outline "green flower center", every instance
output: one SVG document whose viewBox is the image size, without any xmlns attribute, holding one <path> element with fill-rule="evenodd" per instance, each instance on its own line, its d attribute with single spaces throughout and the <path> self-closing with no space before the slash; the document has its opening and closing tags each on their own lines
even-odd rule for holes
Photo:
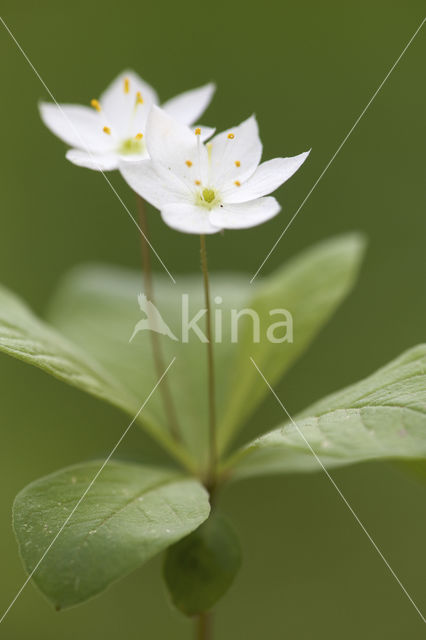
<svg viewBox="0 0 426 640">
<path fill-rule="evenodd" d="M 202 187 L 196 192 L 195 201 L 198 206 L 206 208 L 210 210 L 217 206 L 221 203 L 220 195 L 217 191 L 212 188 L 206 187 Z"/>
<path fill-rule="evenodd" d="M 139 139 L 136 137 L 126 139 L 122 142 L 119 148 L 119 153 L 122 155 L 131 155 L 140 154 L 144 151 L 145 145 L 144 141 L 141 139 Z"/>
<path fill-rule="evenodd" d="M 205 202 L 210 204 L 211 203 L 215 200 L 216 195 L 214 190 L 213 189 L 205 188 L 202 193 L 203 198 Z"/>
</svg>

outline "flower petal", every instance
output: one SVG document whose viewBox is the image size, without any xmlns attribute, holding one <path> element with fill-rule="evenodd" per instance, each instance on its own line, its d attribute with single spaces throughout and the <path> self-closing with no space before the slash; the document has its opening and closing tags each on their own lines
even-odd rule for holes
<svg viewBox="0 0 426 640">
<path fill-rule="evenodd" d="M 183 93 L 169 100 L 162 105 L 163 110 L 181 123 L 189 125 L 195 122 L 204 112 L 211 102 L 216 87 L 212 82 L 201 87 Z"/>
<path fill-rule="evenodd" d="M 210 148 L 210 160 L 211 164 L 210 173 L 212 182 L 217 188 L 231 186 L 237 179 L 241 182 L 251 176 L 259 164 L 262 153 L 262 145 L 259 136 L 256 118 L 252 116 L 241 124 L 215 136 L 209 144 Z"/>
<path fill-rule="evenodd" d="M 255 172 L 245 183 L 238 187 L 235 183 L 222 191 L 222 196 L 225 201 L 231 203 L 241 203 L 270 194 L 290 178 L 300 167 L 306 159 L 310 152 L 306 152 L 296 156 L 287 158 L 276 158 L 265 162 L 260 165 Z"/>
<path fill-rule="evenodd" d="M 158 209 L 160 209 L 170 203 L 184 202 L 188 202 L 188 193 L 183 185 L 160 166 L 156 166 L 151 160 L 144 160 L 136 162 L 132 162 L 128 160 L 120 160 L 119 164 L 119 168 L 122 175 L 131 188 L 148 202 Z"/>
<path fill-rule="evenodd" d="M 210 218 L 211 211 L 203 207 L 188 203 L 176 203 L 165 206 L 161 211 L 162 218 L 167 225 L 181 232 L 195 234 L 213 234 L 221 231 L 221 228 L 216 226 L 211 223 Z"/>
<path fill-rule="evenodd" d="M 103 121 L 95 110 L 84 106 L 63 104 L 58 106 L 57 104 L 41 102 L 39 105 L 40 115 L 45 125 L 56 135 L 70 146 L 101 153 L 110 150 L 113 146 L 114 142 L 111 136 L 106 135 L 103 130 Z"/>
<path fill-rule="evenodd" d="M 149 158 L 149 155 L 146 148 L 147 147 L 143 147 L 142 150 L 135 153 L 132 153 L 124 155 L 120 152 L 120 148 L 117 152 L 118 155 L 120 160 L 124 162 L 138 162 Z"/>
<path fill-rule="evenodd" d="M 161 109 L 153 106 L 147 124 L 146 142 L 149 155 L 155 163 L 161 165 L 185 185 L 189 195 L 194 193 L 196 180 L 202 182 L 207 169 L 207 152 L 201 140 L 201 135 L 195 135 L 194 131 L 173 119 Z"/>
<path fill-rule="evenodd" d="M 281 209 L 280 205 L 275 198 L 271 197 L 257 199 L 249 202 L 237 204 L 229 204 L 225 203 L 211 211 L 210 216 L 210 220 L 213 225 L 226 229 L 241 229 L 256 226 L 274 217 Z"/>
<path fill-rule="evenodd" d="M 159 102 L 158 96 L 154 89 L 140 78 L 138 74 L 130 70 L 122 72 L 108 87 L 102 94 L 99 99 L 102 110 L 106 115 L 112 126 L 122 138 L 130 137 L 139 132 L 144 133 L 143 129 L 151 106 Z M 141 94 L 142 102 L 137 103 L 137 93 Z"/>
<path fill-rule="evenodd" d="M 95 154 L 96 153 L 91 154 L 79 149 L 69 149 L 66 154 L 66 158 L 75 165 L 99 171 L 111 171 L 118 168 L 118 157 L 115 153 Z"/>
</svg>

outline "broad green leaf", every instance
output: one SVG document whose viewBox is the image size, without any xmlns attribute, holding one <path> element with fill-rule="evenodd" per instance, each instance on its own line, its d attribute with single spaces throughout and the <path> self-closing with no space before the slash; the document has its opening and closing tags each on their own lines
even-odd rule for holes
<svg viewBox="0 0 426 640">
<path fill-rule="evenodd" d="M 24 303 L 16 296 L 0 286 L 0 351 L 40 368 L 53 376 L 93 395 L 109 402 L 131 413 L 135 413 L 139 406 L 137 397 L 130 393 L 84 350 L 64 337 L 52 327 L 38 319 Z"/>
<path fill-rule="evenodd" d="M 195 332 L 190 331 L 187 341 L 182 334 L 182 316 L 187 303 L 189 320 L 205 309 L 201 275 L 179 277 L 177 286 L 160 276 L 155 283 L 156 305 L 169 329 L 169 335 L 160 336 L 165 368 L 175 359 L 167 375 L 182 434 L 182 443 L 178 445 L 172 438 L 163 407 L 161 389 L 151 395 L 159 377 L 153 362 L 149 331 L 139 331 L 130 342 L 138 322 L 147 318 L 139 307 L 138 295 L 143 287 L 141 273 L 118 268 L 93 266 L 75 269 L 61 285 L 51 304 L 49 319 L 61 335 L 37 318 L 11 294 L 0 290 L 0 349 L 39 367 L 61 379 L 124 409 L 133 417 L 149 396 L 149 402 L 137 419 L 176 458 L 193 471 L 204 470 L 208 459 L 208 416 L 206 346 Z M 279 377 L 301 353 L 347 292 L 354 279 L 362 251 L 362 242 L 359 236 L 351 235 L 335 239 L 309 251 L 266 280 L 250 286 L 248 276 L 226 274 L 212 278 L 212 297 L 214 310 L 215 360 L 219 438 L 222 450 L 264 396 L 264 391 L 252 373 L 248 355 L 257 357 L 272 381 Z M 272 319 L 268 311 L 282 306 L 288 309 L 294 317 L 294 344 L 271 344 L 264 338 Z M 241 318 L 236 344 L 232 340 L 232 311 L 238 312 L 248 306 L 260 314 L 261 344 L 253 344 L 249 326 Z M 204 329 L 205 317 L 201 317 L 197 325 L 201 333 Z"/>
<path fill-rule="evenodd" d="M 62 283 L 50 307 L 49 319 L 61 332 L 84 349 L 141 401 L 149 394 L 157 379 L 157 374 L 154 366 L 149 331 L 139 331 L 129 343 L 136 324 L 147 316 L 139 309 L 138 296 L 142 289 L 142 273 L 121 268 L 94 265 L 76 268 Z M 177 357 L 167 376 L 185 443 L 197 465 L 204 466 L 208 458 L 208 421 L 206 345 L 190 330 L 188 342 L 182 342 L 182 307 L 187 304 L 182 295 L 187 296 L 189 320 L 205 307 L 201 274 L 179 276 L 175 285 L 166 276 L 155 279 L 155 303 L 163 319 L 178 340 L 159 335 L 166 366 Z M 228 274 L 211 278 L 212 301 L 219 295 L 222 301 L 216 307 L 222 311 L 222 342 L 215 344 L 215 356 L 218 408 L 220 412 L 229 389 L 232 358 L 237 346 L 230 343 L 230 309 L 244 307 L 250 287 L 248 277 L 240 274 Z M 149 412 L 167 434 L 168 428 L 160 393 L 156 392 L 149 400 Z M 197 323 L 201 331 L 205 330 L 205 316 Z"/>
<path fill-rule="evenodd" d="M 283 375 L 309 345 L 351 289 L 357 276 L 364 251 L 365 243 L 360 234 L 349 234 L 325 241 L 297 256 L 254 288 L 252 299 L 247 306 L 257 312 L 264 327 L 283 320 L 282 315 L 271 316 L 270 311 L 282 307 L 291 313 L 293 324 L 293 342 L 273 343 L 263 332 L 259 343 L 253 343 L 253 321 L 247 318 L 239 337 L 238 350 L 232 368 L 232 384 L 222 419 L 219 425 L 219 439 L 221 451 L 227 447 L 238 429 L 256 408 L 268 392 L 267 388 L 259 379 L 259 374 L 251 364 L 250 357 L 254 359 L 272 385 Z M 276 330 L 275 337 L 285 337 L 286 328 Z"/>
<path fill-rule="evenodd" d="M 208 517 L 210 508 L 207 492 L 197 481 L 169 471 L 135 464 L 111 462 L 103 470 L 34 573 L 33 580 L 46 597 L 59 609 L 79 604 L 101 592 L 110 584 L 140 566 L 152 557 L 193 531 Z M 32 483 L 17 495 L 14 505 L 14 527 L 25 569 L 31 574 L 67 518 L 99 470 L 102 462 L 92 462 L 67 468 Z"/>
<path fill-rule="evenodd" d="M 370 460 L 391 459 L 414 460 L 426 457 L 426 345 L 420 345 L 411 349 L 363 381 L 325 398 L 294 418 L 294 424 L 287 420 L 284 425 L 262 436 L 236 453 L 226 466 L 234 478 L 275 473 L 320 471 L 322 467 L 315 455 L 327 469 Z"/>
<path fill-rule="evenodd" d="M 301 353 L 347 292 L 354 279 L 362 251 L 362 241 L 359 236 L 352 235 L 339 238 L 311 250 L 264 283 L 249 284 L 249 276 L 231 273 L 211 277 L 215 330 L 221 325 L 221 339 L 214 344 L 215 356 L 218 421 L 223 444 L 246 418 L 263 396 L 263 392 L 256 379 L 252 379 L 247 355 L 260 351 L 267 355 L 276 376 L 280 376 Z M 138 295 L 143 287 L 141 273 L 123 269 L 96 265 L 77 268 L 63 282 L 52 302 L 49 318 L 57 328 L 91 355 L 132 394 L 143 400 L 152 389 L 157 379 L 148 331 L 141 331 L 129 342 L 138 321 L 145 317 L 138 305 Z M 155 303 L 163 319 L 178 340 L 160 335 L 165 364 L 177 357 L 167 376 L 185 444 L 199 468 L 205 467 L 208 457 L 208 420 L 206 346 L 191 330 L 187 343 L 182 340 L 182 295 L 187 295 L 190 319 L 205 307 L 201 275 L 180 276 L 174 286 L 167 277 L 158 277 L 155 282 Z M 231 341 L 231 310 L 240 310 L 252 305 L 253 295 L 255 308 L 261 315 L 261 331 L 264 336 L 271 321 L 268 310 L 284 305 L 293 313 L 295 321 L 295 343 L 291 345 L 253 345 L 241 319 L 240 344 Z M 149 401 L 149 410 L 155 422 L 167 435 L 168 427 L 163 408 L 161 394 L 156 392 Z M 203 332 L 205 317 L 197 324 Z"/>
<path fill-rule="evenodd" d="M 114 367 L 106 368 L 83 343 L 77 345 L 78 340 L 74 341 L 60 333 L 53 327 L 37 318 L 28 307 L 16 296 L 0 286 L 0 351 L 37 367 L 57 378 L 71 385 L 87 392 L 120 408 L 134 418 L 156 383 L 156 377 L 152 375 L 151 386 L 146 386 L 139 395 L 128 385 L 123 384 L 118 371 L 114 371 Z M 143 424 L 150 434 L 158 440 L 185 465 L 190 467 L 191 463 L 182 447 L 177 446 L 163 426 L 155 417 L 148 404 L 139 415 L 138 419 Z M 141 358 L 140 368 L 152 370 L 151 359 Z"/>
<path fill-rule="evenodd" d="M 213 513 L 209 519 L 195 531 L 168 549 L 165 559 L 164 568 L 164 577 L 172 600 L 175 606 L 186 615 L 193 616 L 210 610 L 216 603 L 228 590 L 232 584 L 241 564 L 241 552 L 238 538 L 226 518 L 217 513 Z"/>
</svg>

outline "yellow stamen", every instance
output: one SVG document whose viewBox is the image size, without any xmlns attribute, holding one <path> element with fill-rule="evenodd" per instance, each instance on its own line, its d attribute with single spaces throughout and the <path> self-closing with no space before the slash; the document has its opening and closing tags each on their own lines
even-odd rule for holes
<svg viewBox="0 0 426 640">
<path fill-rule="evenodd" d="M 195 184 L 198 186 L 202 185 L 200 184 L 202 183 L 198 180 L 195 180 Z"/>
<path fill-rule="evenodd" d="M 101 106 L 99 101 L 95 99 L 92 99 L 90 103 L 93 108 L 99 112 L 101 111 Z"/>
<path fill-rule="evenodd" d="M 200 129 L 199 127 L 195 129 L 195 135 L 201 135 L 201 127 Z"/>
<path fill-rule="evenodd" d="M 136 95 L 136 104 L 143 104 L 143 102 L 144 102 L 140 91 L 138 91 Z"/>
<path fill-rule="evenodd" d="M 143 138 L 143 134 L 141 133 L 137 133 L 139 134 L 136 134 L 135 138 L 138 140 L 141 140 Z"/>
<path fill-rule="evenodd" d="M 206 148 L 207 146 L 208 158 L 209 162 L 211 162 L 212 153 L 213 145 L 211 142 L 209 143 L 207 143 Z"/>
<path fill-rule="evenodd" d="M 130 89 L 130 82 L 128 78 L 125 78 L 124 81 L 124 91 L 125 93 L 129 93 Z"/>
<path fill-rule="evenodd" d="M 191 162 L 193 161 L 188 160 L 184 162 L 186 163 L 185 164 L 189 167 L 191 167 L 193 163 Z"/>
<path fill-rule="evenodd" d="M 103 132 L 109 135 L 111 134 L 111 130 L 110 127 L 106 126 L 103 127 Z"/>
<path fill-rule="evenodd" d="M 235 137 L 236 136 L 232 133 L 229 133 L 227 137 L 229 138 L 227 139 L 234 139 Z"/>
<path fill-rule="evenodd" d="M 242 186 L 241 185 L 241 184 L 237 179 L 234 184 L 238 187 Z"/>
<path fill-rule="evenodd" d="M 235 165 L 236 167 L 240 167 L 241 166 L 241 162 L 239 161 L 235 161 Z"/>
</svg>

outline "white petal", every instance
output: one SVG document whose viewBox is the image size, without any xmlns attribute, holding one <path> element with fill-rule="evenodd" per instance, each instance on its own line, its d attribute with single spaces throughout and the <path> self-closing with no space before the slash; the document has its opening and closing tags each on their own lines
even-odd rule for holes
<svg viewBox="0 0 426 640">
<path fill-rule="evenodd" d="M 216 88 L 212 82 L 196 89 L 185 92 L 171 99 L 162 105 L 162 108 L 172 117 L 184 124 L 192 124 L 202 115 L 210 103 Z"/>
<path fill-rule="evenodd" d="M 143 129 L 151 106 L 159 102 L 157 94 L 153 88 L 142 80 L 135 72 L 128 70 L 121 73 L 109 86 L 100 97 L 99 101 L 103 112 L 111 123 L 111 127 L 117 130 L 122 138 L 130 137 L 138 133 L 144 133 Z M 139 91 L 143 100 L 143 104 L 136 104 L 136 96 Z M 128 81 L 128 92 L 125 91 L 125 82 Z"/>
<path fill-rule="evenodd" d="M 127 162 L 138 162 L 149 158 L 149 155 L 145 146 L 142 151 L 142 152 L 127 154 L 123 155 L 124 154 L 120 154 L 120 151 L 117 152 L 120 159 L 120 161 Z"/>
<path fill-rule="evenodd" d="M 195 181 L 203 182 L 207 167 L 207 152 L 201 140 L 201 135 L 195 135 L 195 130 L 191 129 L 175 120 L 158 107 L 153 107 L 147 122 L 146 142 L 149 155 L 155 163 L 161 165 L 185 185 L 189 195 L 196 190 Z"/>
<path fill-rule="evenodd" d="M 144 136 L 146 133 L 146 126 L 151 106 L 144 102 L 144 103 L 133 108 L 130 118 L 127 123 L 123 120 L 122 124 L 119 128 L 119 130 L 123 140 L 126 140 L 135 136 L 141 132 Z"/>
<path fill-rule="evenodd" d="M 66 154 L 66 158 L 75 165 L 88 168 L 99 171 L 111 171 L 118 168 L 118 156 L 114 153 L 96 154 L 88 153 L 85 151 L 78 149 L 69 149 Z"/>
<path fill-rule="evenodd" d="M 221 228 L 212 224 L 210 220 L 211 211 L 203 207 L 188 203 L 167 204 L 160 212 L 165 223 L 176 230 L 186 233 L 197 234 L 213 234 L 221 231 Z"/>
<path fill-rule="evenodd" d="M 144 160 L 137 162 L 133 162 L 120 160 L 119 165 L 120 172 L 126 181 L 134 191 L 159 210 L 160 209 L 170 203 L 183 202 L 187 202 L 188 198 L 187 191 L 179 181 L 174 181 L 172 177 L 160 166 L 156 167 L 151 160 Z"/>
<path fill-rule="evenodd" d="M 93 109 L 85 106 L 63 104 L 58 106 L 52 103 L 45 103 L 43 102 L 39 104 L 40 115 L 44 123 L 51 131 L 65 142 L 71 146 L 91 151 L 102 152 L 110 150 L 114 144 L 113 138 L 103 132 L 104 121 L 101 119 L 100 114 Z"/>
<path fill-rule="evenodd" d="M 222 196 L 225 201 L 231 203 L 239 203 L 244 202 L 270 194 L 291 177 L 300 167 L 306 159 L 310 152 L 306 152 L 294 157 L 284 158 L 276 158 L 261 164 L 250 178 L 245 183 L 240 186 L 236 186 L 235 183 L 222 191 Z"/>
<path fill-rule="evenodd" d="M 281 207 L 275 198 L 271 197 L 267 197 L 240 204 L 229 204 L 225 203 L 221 206 L 214 209 L 210 214 L 210 220 L 213 225 L 227 229 L 236 229 L 249 228 L 260 224 L 270 219 L 280 212 Z"/>
<path fill-rule="evenodd" d="M 226 187 L 233 184 L 235 180 L 243 181 L 250 177 L 254 172 L 259 164 L 262 153 L 262 145 L 259 136 L 256 118 L 252 116 L 241 124 L 215 136 L 209 144 L 211 149 L 210 155 L 211 161 L 211 167 L 210 174 L 212 182 L 216 187 Z M 230 140 L 229 135 L 234 135 Z"/>
</svg>

